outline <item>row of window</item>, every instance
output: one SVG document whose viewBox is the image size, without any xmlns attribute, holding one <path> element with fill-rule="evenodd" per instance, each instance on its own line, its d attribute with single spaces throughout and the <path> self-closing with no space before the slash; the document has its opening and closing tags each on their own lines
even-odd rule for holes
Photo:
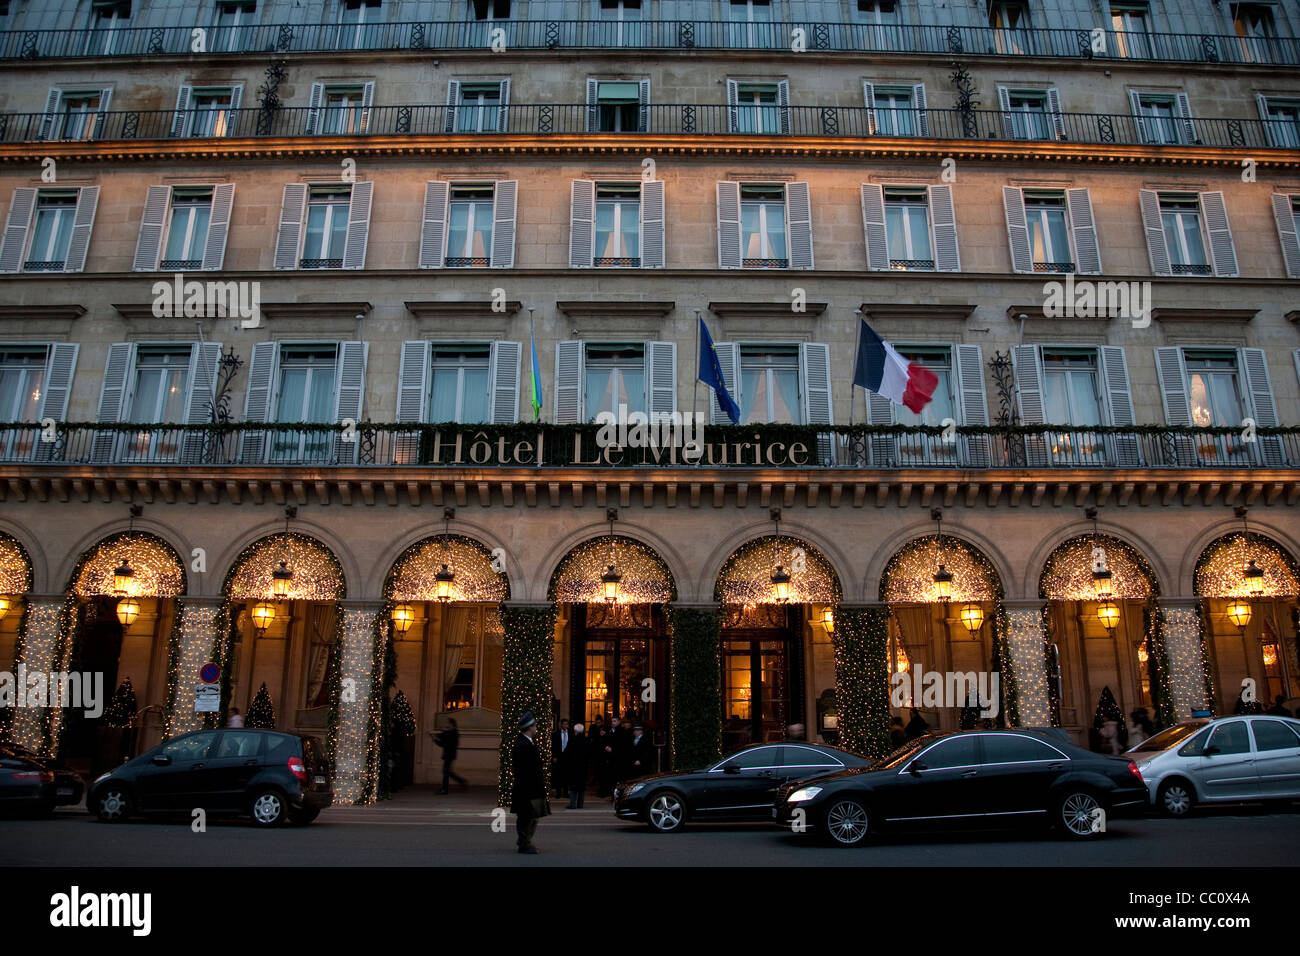
<svg viewBox="0 0 1300 956">
<path fill-rule="evenodd" d="M 251 122 L 235 123 L 244 96 L 242 84 L 223 86 L 180 86 L 169 134 L 174 137 L 220 137 L 252 134 Z M 1025 86 L 997 85 L 1003 137 L 1010 140 L 1061 140 L 1070 138 L 1059 88 L 1032 84 Z M 303 135 L 355 135 L 369 132 L 376 83 L 313 82 L 302 122 Z M 586 129 L 590 132 L 649 132 L 651 98 L 648 78 L 586 78 Z M 728 79 L 726 85 L 728 132 L 785 136 L 792 132 L 789 81 Z M 507 132 L 509 128 L 510 78 L 468 78 L 449 80 L 443 131 L 465 133 Z M 866 118 L 860 133 L 873 136 L 930 137 L 930 121 L 924 84 L 904 85 L 869 79 L 863 83 Z M 1155 145 L 1197 144 L 1201 141 L 1186 93 L 1128 90 L 1134 135 L 1119 138 Z M 49 90 L 38 138 L 47 140 L 94 139 L 101 137 L 113 92 L 111 88 L 56 87 Z M 1300 98 L 1257 94 L 1256 104 L 1270 147 L 1300 149 Z"/>
<path fill-rule="evenodd" d="M 571 181 L 569 263 L 572 268 L 661 268 L 666 265 L 665 198 L 663 181 L 605 181 L 581 179 Z M 813 207 L 808 182 L 769 183 L 724 181 L 716 183 L 719 268 L 813 269 Z M 418 263 L 421 268 L 514 268 L 518 181 L 427 182 L 423 206 Z M 874 271 L 961 271 L 953 187 L 946 185 L 861 185 L 861 203 L 868 268 Z M 275 269 L 364 269 L 374 182 L 294 184 L 285 185 L 274 254 Z M 221 270 L 232 215 L 235 185 L 149 186 L 132 267 L 137 271 Z M 1102 263 L 1089 189 L 1033 189 L 1005 186 L 1002 197 L 1014 272 L 1101 274 Z M 1222 192 L 1187 193 L 1139 189 L 1139 202 L 1152 271 L 1157 275 L 1238 276 L 1237 257 Z M 0 272 L 77 272 L 84 268 L 100 186 L 62 189 L 16 188 L 0 247 Z M 1272 194 L 1271 203 L 1288 276 L 1300 277 L 1300 195 Z"/>
<path fill-rule="evenodd" d="M 1156 31 L 1151 4 L 1142 0 L 1117 0 L 1103 6 L 1103 21 L 1096 25 L 1110 32 L 1105 55 L 1141 59 L 1160 57 L 1163 38 Z M 776 26 L 775 0 L 726 0 L 722 9 L 730 24 L 728 42 L 733 47 L 785 47 L 789 40 Z M 1229 3 L 1228 15 L 1238 39 L 1238 57 L 1245 62 L 1273 62 L 1272 47 L 1279 37 L 1275 9 L 1270 2 Z M 381 46 L 382 27 L 389 19 L 381 0 L 338 0 L 333 46 L 338 49 L 375 49 Z M 1036 40 L 1029 2 L 1022 0 L 993 0 L 986 4 L 988 25 L 993 32 L 994 53 L 1033 55 Z M 215 34 L 207 49 L 216 52 L 250 51 L 259 20 L 256 0 L 217 0 L 211 21 Z M 901 4 L 893 0 L 852 0 L 848 5 L 852 20 L 870 27 L 869 48 L 880 50 L 909 50 Z M 120 31 L 131 24 L 132 0 L 101 0 L 92 4 L 84 50 L 87 55 L 115 53 L 120 43 Z M 641 39 L 642 0 L 597 0 L 598 17 L 611 25 L 606 43 L 617 46 L 639 46 Z M 465 8 L 467 19 L 491 22 L 511 19 L 511 0 L 469 0 Z M 7 4 L 0 4 L 0 15 L 7 13 Z M 1054 26 L 1043 14 L 1043 25 Z"/>
</svg>

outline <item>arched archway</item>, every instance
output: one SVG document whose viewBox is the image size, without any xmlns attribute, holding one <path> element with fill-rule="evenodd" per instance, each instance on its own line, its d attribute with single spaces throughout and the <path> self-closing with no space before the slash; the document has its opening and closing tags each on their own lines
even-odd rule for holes
<svg viewBox="0 0 1300 956">
<path fill-rule="evenodd" d="M 1097 750 L 1123 750 L 1128 740 L 1127 717 L 1141 708 L 1154 723 L 1166 723 L 1172 711 L 1158 599 L 1161 588 L 1151 564 L 1133 545 L 1113 535 L 1088 533 L 1065 539 L 1048 555 L 1039 577 L 1039 594 L 1048 602 L 1045 614 L 1049 683 L 1055 722 L 1072 734 L 1077 744 Z M 1105 726 L 1107 717 L 1116 719 L 1114 745 L 1110 743 Z"/>
<path fill-rule="evenodd" d="M 13 674 L 17 662 L 21 658 L 27 608 L 25 596 L 32 588 L 33 572 L 30 556 L 21 541 L 0 531 L 0 667 Z M 12 724 L 15 707 L 0 708 L 0 739 L 8 739 L 12 731 Z"/>
<path fill-rule="evenodd" d="M 1007 621 L 1003 607 L 1004 585 L 992 562 L 977 547 L 953 535 L 930 534 L 911 539 L 891 556 L 881 576 L 879 599 L 890 607 L 888 661 L 891 684 L 890 707 L 892 716 L 909 723 L 909 709 L 915 707 L 930 730 L 970 729 L 982 720 L 1004 721 L 1012 696 L 1003 685 Z M 949 677 L 961 674 L 961 682 Z"/>
<path fill-rule="evenodd" d="M 475 782 L 495 781 L 500 735 L 504 650 L 499 605 L 510 597 L 511 587 L 504 567 L 480 541 L 466 535 L 443 533 L 414 542 L 396 558 L 385 579 L 381 624 L 388 626 L 395 658 L 394 697 L 386 703 L 393 708 L 391 750 L 401 755 L 390 785 L 396 789 L 408 783 L 434 783 L 441 767 L 433 732 L 445 730 L 454 719 L 459 735 L 457 770 Z M 444 789 L 450 779 L 441 779 Z"/>
<path fill-rule="evenodd" d="M 1295 556 L 1275 540 L 1260 533 L 1238 533 L 1219 536 L 1200 553 L 1193 574 L 1194 591 L 1201 600 L 1201 622 L 1206 665 L 1217 713 L 1266 709 L 1280 696 L 1294 709 L 1296 697 L 1300 697 L 1300 663 L 1297 646 L 1300 617 L 1300 571 Z"/>
</svg>

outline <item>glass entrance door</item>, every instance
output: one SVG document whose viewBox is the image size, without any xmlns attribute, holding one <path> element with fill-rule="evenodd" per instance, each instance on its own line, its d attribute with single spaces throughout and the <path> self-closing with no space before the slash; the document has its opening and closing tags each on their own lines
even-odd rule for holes
<svg viewBox="0 0 1300 956">
<path fill-rule="evenodd" d="M 724 723 L 723 728 L 724 753 L 751 744 L 785 739 L 791 718 L 790 670 L 785 639 L 761 639 L 756 636 L 726 638 L 723 644 Z"/>
</svg>

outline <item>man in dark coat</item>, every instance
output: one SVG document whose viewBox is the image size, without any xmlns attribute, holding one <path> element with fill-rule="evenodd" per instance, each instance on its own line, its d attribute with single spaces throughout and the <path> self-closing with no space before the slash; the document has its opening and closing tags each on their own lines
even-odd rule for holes
<svg viewBox="0 0 1300 956">
<path fill-rule="evenodd" d="M 575 723 L 569 741 L 569 745 L 562 756 L 562 764 L 564 768 L 565 778 L 568 782 L 569 798 L 568 809 L 582 809 L 585 797 L 589 751 L 589 747 L 582 723 Z"/>
<path fill-rule="evenodd" d="M 568 790 L 566 783 L 566 767 L 564 754 L 570 744 L 571 736 L 568 718 L 562 718 L 559 722 L 559 727 L 553 739 L 551 755 L 552 790 L 557 797 L 567 796 Z"/>
<path fill-rule="evenodd" d="M 627 764 L 625 770 L 624 779 L 634 779 L 646 776 L 654 772 L 654 756 L 649 738 L 644 734 L 644 728 L 638 723 L 633 729 L 627 748 Z"/>
<path fill-rule="evenodd" d="M 543 764 L 536 741 L 537 721 L 531 712 L 526 712 L 519 720 L 519 734 L 514 745 L 512 757 L 513 781 L 512 812 L 517 815 L 516 825 L 518 853 L 534 854 L 538 852 L 532 842 L 540 817 L 550 814 L 546 796 L 546 784 Z"/>
<path fill-rule="evenodd" d="M 458 747 L 459 735 L 457 723 L 454 718 L 448 718 L 448 727 L 438 734 L 435 738 L 435 743 L 442 748 L 442 785 L 439 794 L 447 794 L 449 790 L 449 782 L 453 777 L 461 787 L 468 787 L 467 780 L 453 772 L 453 765 L 458 753 Z"/>
</svg>

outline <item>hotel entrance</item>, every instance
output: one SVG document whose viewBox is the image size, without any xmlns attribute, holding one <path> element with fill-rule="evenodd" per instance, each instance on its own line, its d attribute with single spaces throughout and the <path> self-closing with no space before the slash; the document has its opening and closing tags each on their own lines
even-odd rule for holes
<svg viewBox="0 0 1300 956">
<path fill-rule="evenodd" d="M 589 726 L 597 714 L 607 721 L 611 716 L 642 724 L 648 734 L 667 730 L 669 707 L 669 644 L 662 605 L 634 604 L 607 604 L 592 602 L 572 607 L 574 648 L 571 699 L 584 701 L 581 711 L 583 722 Z"/>
<path fill-rule="evenodd" d="M 722 637 L 723 741 L 724 752 L 752 744 L 786 739 L 790 725 L 803 722 L 802 642 L 788 623 L 788 618 L 799 610 L 777 605 L 757 605 L 750 608 L 739 607 L 735 622 L 724 621 Z"/>
</svg>

